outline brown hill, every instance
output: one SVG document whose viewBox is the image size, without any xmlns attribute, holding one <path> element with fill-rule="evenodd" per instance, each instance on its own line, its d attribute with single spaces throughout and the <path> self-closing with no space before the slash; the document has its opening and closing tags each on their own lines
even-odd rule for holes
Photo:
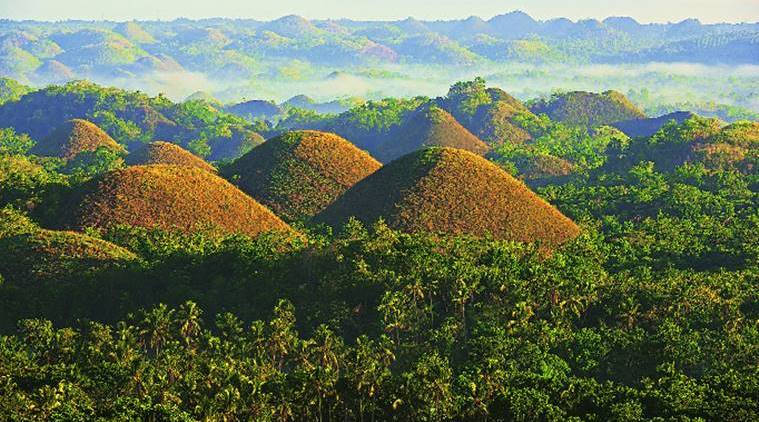
<svg viewBox="0 0 759 422">
<path fill-rule="evenodd" d="M 291 221 L 308 219 L 317 214 L 353 185 L 378 169 L 381 165 L 369 155 L 346 140 L 334 134 L 316 131 L 295 131 L 267 141 L 236 161 L 223 172 L 225 176 L 236 183 L 239 187 L 286 220 Z"/>
<path fill-rule="evenodd" d="M 127 164 L 132 165 L 142 165 L 163 164 L 183 166 L 195 167 L 212 172 L 216 172 L 215 168 L 197 156 L 175 144 L 161 141 L 155 141 L 129 154 L 126 159 Z"/>
<path fill-rule="evenodd" d="M 390 138 L 381 144 L 375 151 L 375 155 L 381 162 L 389 162 L 419 149 L 436 146 L 443 147 L 449 147 L 467 150 L 476 154 L 483 155 L 490 151 L 490 147 L 466 129 L 448 112 L 436 105 L 430 104 L 425 104 L 410 114 L 396 132 L 396 136 Z"/>
<path fill-rule="evenodd" d="M 52 133 L 37 143 L 30 152 L 33 154 L 44 156 L 53 156 L 68 159 L 74 158 L 78 154 L 82 152 L 96 150 L 100 147 L 104 147 L 121 152 L 125 152 L 125 149 L 106 133 L 94 124 L 88 121 L 80 119 L 74 119 L 66 122 L 60 126 Z"/>
<path fill-rule="evenodd" d="M 121 224 L 187 232 L 205 228 L 224 233 L 241 233 L 252 236 L 269 231 L 287 231 L 292 230 L 270 211 L 223 179 L 209 172 L 193 167 L 166 165 L 151 165 L 130 167 L 109 172 L 84 186 L 69 198 L 69 215 L 64 217 L 63 226 L 80 229 L 87 227 L 106 228 Z"/>
<path fill-rule="evenodd" d="M 407 231 L 424 231 L 481 236 L 491 233 L 495 238 L 527 242 L 540 241 L 546 246 L 558 245 L 578 235 L 579 229 L 574 223 L 520 182 L 487 160 L 469 152 L 450 148 L 431 148 L 410 154 L 385 166 L 353 187 L 314 220 L 337 228 L 353 216 L 369 225 L 381 217 L 392 227 Z"/>
</svg>

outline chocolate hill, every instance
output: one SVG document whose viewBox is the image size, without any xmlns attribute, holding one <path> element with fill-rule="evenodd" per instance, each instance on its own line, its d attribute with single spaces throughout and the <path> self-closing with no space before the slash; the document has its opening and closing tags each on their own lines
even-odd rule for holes
<svg viewBox="0 0 759 422">
<path fill-rule="evenodd" d="M 196 167 L 168 165 L 149 165 L 129 167 L 112 171 L 88 183 L 68 198 L 68 215 L 64 217 L 63 226 L 78 229 L 89 227 L 107 228 L 122 224 L 142 227 L 189 232 L 200 229 L 208 229 L 224 233 L 240 233 L 253 236 L 270 231 L 291 231 L 290 227 L 266 208 L 220 177 Z"/>
<path fill-rule="evenodd" d="M 30 152 L 37 155 L 46 156 L 53 156 L 68 159 L 74 158 L 77 154 L 87 151 L 94 151 L 101 147 L 105 147 L 120 152 L 125 152 L 125 149 L 106 133 L 96 125 L 88 121 L 80 119 L 72 119 L 60 126 L 52 133 L 38 142 Z"/>
<path fill-rule="evenodd" d="M 388 139 L 376 148 L 374 154 L 381 162 L 389 162 L 414 151 L 427 147 L 449 147 L 467 150 L 479 155 L 483 155 L 490 151 L 490 147 L 466 129 L 449 113 L 437 105 L 425 104 L 410 114 L 396 132 L 394 136 Z"/>
<path fill-rule="evenodd" d="M 487 160 L 467 151 L 450 148 L 432 148 L 412 153 L 392 162 L 357 184 L 319 215 L 314 221 L 339 228 L 352 216 L 369 225 L 381 217 L 392 227 L 410 232 L 424 231 L 481 236 L 492 234 L 495 238 L 525 242 L 539 241 L 546 246 L 555 246 L 571 239 L 579 234 L 579 229 L 574 223 L 516 179 Z"/>
</svg>

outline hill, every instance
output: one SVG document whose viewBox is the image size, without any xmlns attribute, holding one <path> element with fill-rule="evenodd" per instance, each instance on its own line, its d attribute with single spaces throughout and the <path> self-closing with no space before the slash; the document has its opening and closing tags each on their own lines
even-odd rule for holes
<svg viewBox="0 0 759 422">
<path fill-rule="evenodd" d="M 159 141 L 155 141 L 129 154 L 126 158 L 127 165 L 140 165 L 163 164 L 196 167 L 213 173 L 217 170 L 205 161 L 177 145 L 167 142 Z"/>
<path fill-rule="evenodd" d="M 289 231 L 290 227 L 261 205 L 218 176 L 197 168 L 167 165 L 132 166 L 110 172 L 87 184 L 71 195 L 66 201 L 68 210 L 64 210 L 63 226 L 80 229 L 87 227 L 109 228 L 120 224 L 186 232 L 206 228 L 225 233 L 241 233 L 252 236 L 269 231 Z"/>
<path fill-rule="evenodd" d="M 487 160 L 469 152 L 450 148 L 431 148 L 407 155 L 385 166 L 353 187 L 314 220 L 338 228 L 352 216 L 369 225 L 381 217 L 392 227 L 406 231 L 426 231 L 484 236 L 490 233 L 496 238 L 526 242 L 538 241 L 551 246 L 560 244 L 578 235 L 579 229 L 575 224 L 517 180 Z"/>
<path fill-rule="evenodd" d="M 561 94 L 555 94 L 547 99 L 535 101 L 530 108 L 534 114 L 545 114 L 553 120 L 572 125 L 592 127 L 602 125 L 607 125 L 621 121 L 646 118 L 645 114 L 622 94 L 616 91 L 607 91 L 600 94 L 581 91 L 575 91 Z"/>
<path fill-rule="evenodd" d="M 30 152 L 37 155 L 46 156 L 53 156 L 68 159 L 72 159 L 78 154 L 85 151 L 94 151 L 101 147 L 104 147 L 116 151 L 125 152 L 125 149 L 106 133 L 96 125 L 88 121 L 80 119 L 72 119 L 57 128 L 53 133 L 39 141 L 31 150 Z"/>
<path fill-rule="evenodd" d="M 621 121 L 611 124 L 615 127 L 627 135 L 632 138 L 653 136 L 657 132 L 666 124 L 673 121 L 679 124 L 694 116 L 692 112 L 680 111 L 653 118 L 636 119 Z"/>
<path fill-rule="evenodd" d="M 0 260 L 0 274 L 12 281 L 17 280 L 21 283 L 27 283 L 31 280 L 48 279 L 69 275 L 78 275 L 99 270 L 138 259 L 135 254 L 114 244 L 79 233 L 64 231 L 57 231 L 40 229 L 25 217 L 14 211 L 7 209 L 0 209 L 0 256 L 13 258 Z"/>
<path fill-rule="evenodd" d="M 288 221 L 303 220 L 313 217 L 353 185 L 378 169 L 381 165 L 369 155 L 357 148 L 348 141 L 334 134 L 315 131 L 299 131 L 288 133 L 267 141 L 236 161 L 223 172 L 228 179 L 233 180 L 243 190 L 271 209 L 276 214 Z"/>
<path fill-rule="evenodd" d="M 483 155 L 490 151 L 490 147 L 467 130 L 449 113 L 436 105 L 427 104 L 422 106 L 409 115 L 391 137 L 381 144 L 372 152 L 381 162 L 389 162 L 414 151 L 427 147 L 437 146 L 464 149 L 479 155 Z"/>
<path fill-rule="evenodd" d="M 489 145 L 496 146 L 505 142 L 510 143 L 522 143 L 532 139 L 531 134 L 520 126 L 518 119 L 523 118 L 531 119 L 535 118 L 526 106 L 520 101 L 501 89 L 486 86 L 486 81 L 479 77 L 471 81 L 459 82 L 451 86 L 448 93 L 445 97 L 437 99 L 437 103 L 451 113 L 462 125 Z"/>
</svg>

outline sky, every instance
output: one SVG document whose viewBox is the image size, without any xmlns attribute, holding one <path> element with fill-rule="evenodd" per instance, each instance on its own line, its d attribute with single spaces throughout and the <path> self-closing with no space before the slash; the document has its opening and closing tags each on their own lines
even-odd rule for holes
<svg viewBox="0 0 759 422">
<path fill-rule="evenodd" d="M 602 19 L 609 16 L 630 16 L 642 22 L 676 22 L 688 18 L 698 18 L 704 23 L 727 22 L 759 22 L 759 0 L 468 0 L 179 0 L 0 0 L 0 18 L 16 19 L 54 20 L 77 19 L 97 20 L 104 19 L 121 21 L 136 19 L 143 20 L 185 18 L 230 17 L 269 20 L 286 15 L 295 14 L 314 19 L 335 18 L 368 19 L 374 20 L 397 19 L 411 16 L 420 19 L 451 19 L 464 18 L 474 15 L 487 19 L 495 15 L 515 10 L 523 10 L 537 19 L 566 17 L 574 20 L 588 18 Z"/>
</svg>

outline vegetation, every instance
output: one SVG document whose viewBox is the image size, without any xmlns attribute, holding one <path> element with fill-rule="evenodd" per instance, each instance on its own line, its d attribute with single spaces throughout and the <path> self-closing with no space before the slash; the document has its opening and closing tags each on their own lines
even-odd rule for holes
<svg viewBox="0 0 759 422">
<path fill-rule="evenodd" d="M 652 133 L 633 137 L 612 126 L 563 123 L 529 112 L 516 99 L 478 79 L 454 85 L 445 98 L 371 101 L 335 116 L 289 107 L 282 121 L 247 123 L 218 111 L 202 98 L 181 107 L 163 98 L 116 90 L 64 87 L 66 98 L 53 95 L 62 115 L 81 118 L 94 110 L 122 134 L 114 138 L 136 150 L 168 127 L 192 136 L 175 138 L 178 145 L 192 145 L 195 153 L 239 150 L 241 137 L 223 132 L 232 127 L 279 135 L 234 163 L 219 163 L 220 173 L 241 184 L 244 177 L 255 186 L 267 172 L 277 194 L 300 193 L 310 202 L 294 202 L 298 213 L 327 206 L 314 220 L 299 221 L 297 234 L 266 208 L 215 174 L 194 166 L 155 164 L 124 167 L 123 154 L 103 146 L 66 160 L 32 154 L 43 121 L 61 117 L 33 92 L 0 107 L 0 115 L 25 103 L 28 113 L 0 135 L 0 420 L 433 420 L 438 421 L 527 420 L 710 420 L 753 421 L 759 419 L 759 204 L 757 171 L 759 124 L 749 121 L 729 123 L 698 116 L 637 124 Z M 487 141 L 493 149 L 484 157 L 459 149 L 434 147 L 415 151 L 368 174 L 380 165 L 340 136 L 317 132 L 285 133 L 290 125 L 332 125 L 355 134 L 373 149 L 402 138 L 417 109 L 450 117 L 444 137 L 482 122 L 523 131 L 528 137 L 505 131 Z M 445 22 L 367 23 L 357 30 L 403 43 L 406 31 L 484 32 L 498 41 L 500 24 L 514 32 L 542 32 L 562 22 L 538 23 L 519 13 L 484 21 L 473 18 L 447 29 Z M 145 49 L 163 48 L 164 24 L 193 46 L 180 53 L 200 62 L 235 42 L 226 36 L 235 24 L 220 19 L 208 31 L 191 31 L 193 24 L 160 22 L 119 29 L 136 36 L 142 30 L 159 41 Z M 261 43 L 302 43 L 293 33 L 306 30 L 320 41 L 294 46 L 300 54 L 323 54 L 345 39 L 328 28 L 292 16 L 266 28 L 292 35 L 259 37 L 253 22 L 249 34 Z M 590 33 L 618 27 L 660 39 L 648 32 L 671 25 L 641 26 L 612 18 L 601 25 L 590 20 L 580 25 Z M 568 39 L 558 48 L 550 39 L 544 43 L 556 51 L 590 51 L 596 44 Z M 200 158 L 178 154 L 175 146 L 156 144 L 173 157 Z M 145 131 L 147 115 L 159 124 Z"/>
<path fill-rule="evenodd" d="M 252 125 L 241 118 L 220 111 L 204 101 L 192 101 L 176 104 L 162 96 L 151 97 L 139 92 L 132 92 L 114 88 L 105 88 L 86 81 L 77 81 L 61 86 L 51 86 L 24 96 L 20 100 L 0 105 L 0 126 L 10 127 L 21 133 L 28 133 L 32 138 L 41 140 L 50 136 L 54 128 L 65 124 L 70 119 L 85 119 L 100 127 L 120 144 L 131 149 L 138 148 L 155 139 L 169 139 L 203 157 L 208 156 L 213 160 L 232 159 L 246 152 L 263 140 L 253 130 Z"/>
<path fill-rule="evenodd" d="M 348 141 L 336 135 L 314 131 L 299 131 L 288 133 L 268 141 L 253 150 L 224 169 L 223 175 L 286 221 L 302 221 L 312 218 L 338 197 L 358 182 L 378 169 L 381 165 L 366 153 L 358 149 Z"/>
<path fill-rule="evenodd" d="M 463 150 L 448 148 L 432 148 L 410 154 L 389 164 L 357 184 L 317 217 L 316 221 L 339 227 L 354 216 L 364 223 L 371 223 L 382 217 L 392 228 L 408 231 L 423 231 L 483 236 L 490 235 L 496 238 L 524 242 L 541 242 L 547 247 L 559 245 L 578 235 L 580 231 L 574 223 L 533 193 L 524 185 L 485 159 Z"/>
<path fill-rule="evenodd" d="M 204 228 L 225 233 L 242 233 L 252 236 L 273 230 L 290 231 L 289 227 L 267 209 L 218 176 L 196 167 L 165 165 L 152 165 L 131 167 L 110 172 L 89 182 L 72 193 L 63 203 L 61 226 L 81 229 L 88 227 L 109 228 L 122 224 L 150 228 L 158 228 L 188 232 Z"/>
</svg>

